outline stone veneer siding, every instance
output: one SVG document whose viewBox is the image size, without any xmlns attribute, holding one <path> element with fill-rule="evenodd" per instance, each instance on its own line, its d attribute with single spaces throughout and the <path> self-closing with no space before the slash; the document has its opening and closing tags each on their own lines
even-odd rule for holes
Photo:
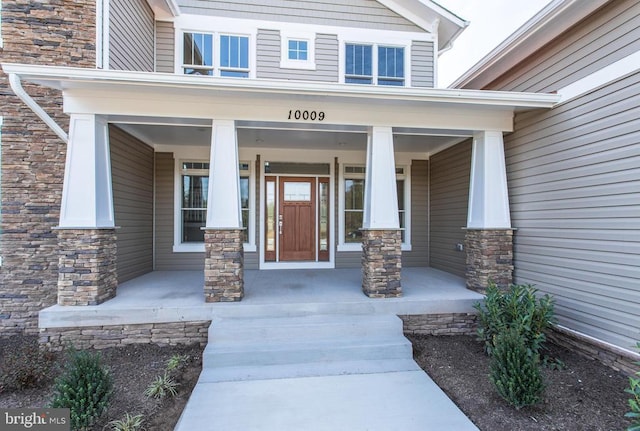
<svg viewBox="0 0 640 431">
<path fill-rule="evenodd" d="M 88 348 L 101 349 L 134 344 L 154 344 L 162 346 L 173 345 L 185 345 L 198 343 L 202 346 L 206 345 L 211 321 L 195 321 L 193 322 L 179 322 L 121 325 L 54 328 L 41 328 L 39 341 L 42 346 L 50 350 L 61 350 L 70 344 L 79 349 L 84 349 Z"/>
<path fill-rule="evenodd" d="M 403 321 L 404 330 L 405 334 L 434 335 L 475 335 L 477 330 L 477 315 L 472 313 L 446 313 L 442 314 L 418 315 L 403 315 L 399 316 Z"/>
<path fill-rule="evenodd" d="M 58 305 L 97 305 L 116 296 L 117 285 L 116 256 L 116 236 L 115 229 L 58 229 L 59 250 Z"/>
<path fill-rule="evenodd" d="M 466 282 L 467 288 L 484 294 L 488 284 L 491 280 L 500 287 L 507 287 L 513 282 L 513 229 L 468 229 L 465 236 L 466 260 Z"/>
<path fill-rule="evenodd" d="M 244 295 L 243 266 L 244 262 L 243 243 L 243 229 L 206 229 L 205 234 L 205 263 L 204 274 L 205 280 L 204 293 L 206 302 L 227 302 L 240 301 Z"/>
<path fill-rule="evenodd" d="M 2 136 L 1 226 L 0 245 L 2 264 L 0 271 L 0 337 L 27 332 L 36 335 L 38 310 L 56 303 L 58 272 L 58 245 L 57 234 L 52 228 L 58 224 L 66 151 L 64 143 L 14 95 L 9 87 L 7 75 L 0 70 L 0 113 L 3 117 Z M 95 0 L 53 1 L 13 0 L 2 2 L 2 28 L 3 46 L 0 50 L 2 62 L 95 68 Z M 62 99 L 59 92 L 24 83 L 24 88 L 64 129 L 68 129 L 68 117 L 61 112 Z"/>
<path fill-rule="evenodd" d="M 629 352 L 591 337 L 586 336 L 562 327 L 555 327 L 548 334 L 548 340 L 553 343 L 562 346 L 587 358 L 596 360 L 613 369 L 624 373 L 629 376 L 633 376 L 638 370 L 638 366 L 636 363 L 640 361 L 640 354 L 630 354 Z"/>
<path fill-rule="evenodd" d="M 373 298 L 402 297 L 401 278 L 401 231 L 396 229 L 388 230 L 378 230 L 362 229 L 362 289 L 367 296 Z"/>
</svg>

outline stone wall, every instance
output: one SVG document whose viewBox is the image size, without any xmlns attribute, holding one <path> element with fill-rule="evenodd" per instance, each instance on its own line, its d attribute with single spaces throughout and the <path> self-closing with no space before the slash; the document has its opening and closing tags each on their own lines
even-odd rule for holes
<svg viewBox="0 0 640 431">
<path fill-rule="evenodd" d="M 634 354 L 607 343 L 601 341 L 562 327 L 555 327 L 548 335 L 548 340 L 553 343 L 564 347 L 585 357 L 596 360 L 613 369 L 621 372 L 632 377 L 640 368 L 636 363 L 640 361 L 640 354 Z"/>
<path fill-rule="evenodd" d="M 243 229 L 206 229 L 205 234 L 205 263 L 204 274 L 205 280 L 204 293 L 206 302 L 227 302 L 240 301 L 244 295 L 244 274 L 243 267 L 244 263 L 243 244 Z"/>
<path fill-rule="evenodd" d="M 362 229 L 362 289 L 367 296 L 373 298 L 383 298 L 398 297 L 402 296 L 401 279 L 402 258 L 401 247 L 401 231 L 397 229 L 389 230 L 378 230 Z"/>
<path fill-rule="evenodd" d="M 465 234 L 466 264 L 466 280 L 467 288 L 484 294 L 490 281 L 503 288 L 507 287 L 513 282 L 513 229 L 468 229 Z"/>
<path fill-rule="evenodd" d="M 475 335 L 477 328 L 477 315 L 472 313 L 447 313 L 443 314 L 417 315 L 403 315 L 399 316 L 403 321 L 405 334 L 434 335 Z"/>
<path fill-rule="evenodd" d="M 56 302 L 58 271 L 57 234 L 51 229 L 58 224 L 66 148 L 59 138 L 17 98 L 9 87 L 7 75 L 0 71 L 0 113 L 3 117 L 2 136 L 2 179 L 1 183 L 2 234 L 0 238 L 0 252 L 3 256 L 0 271 L 0 337 L 23 332 L 37 333 L 37 311 Z M 95 68 L 95 0 L 58 0 L 40 1 L 15 0 L 2 2 L 2 28 L 3 46 L 0 50 L 1 62 L 69 66 Z M 68 130 L 68 117 L 61 112 L 61 98 L 59 92 L 25 84 L 24 88 L 64 129 Z"/>
<path fill-rule="evenodd" d="M 89 348 L 100 349 L 122 346 L 132 344 L 154 344 L 162 346 L 173 345 L 185 345 L 198 343 L 202 346 L 206 345 L 211 321 L 197 321 L 193 322 L 182 322 L 100 326 L 57 328 L 40 328 L 40 345 L 52 350 L 61 350 L 70 344 L 79 349 L 85 349 Z"/>
</svg>

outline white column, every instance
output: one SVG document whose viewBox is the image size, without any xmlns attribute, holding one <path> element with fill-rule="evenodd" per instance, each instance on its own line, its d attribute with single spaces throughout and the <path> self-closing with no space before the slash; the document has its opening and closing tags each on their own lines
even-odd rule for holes
<svg viewBox="0 0 640 431">
<path fill-rule="evenodd" d="M 502 131 L 484 131 L 474 133 L 473 140 L 467 228 L 474 229 L 507 229 L 511 227 L 503 138 Z"/>
<path fill-rule="evenodd" d="M 59 226 L 63 228 L 111 228 L 115 227 L 113 204 L 108 127 L 107 119 L 100 116 L 88 114 L 71 114 L 69 136 L 67 149 L 60 220 Z"/>
<path fill-rule="evenodd" d="M 214 120 L 212 124 L 212 137 L 210 155 L 210 165 L 208 191 L 208 203 L 206 229 L 242 229 L 240 193 L 238 149 L 235 122 L 231 120 Z"/>
<path fill-rule="evenodd" d="M 396 178 L 392 127 L 371 127 L 368 132 L 365 190 L 363 229 L 400 229 L 399 223 Z"/>
</svg>

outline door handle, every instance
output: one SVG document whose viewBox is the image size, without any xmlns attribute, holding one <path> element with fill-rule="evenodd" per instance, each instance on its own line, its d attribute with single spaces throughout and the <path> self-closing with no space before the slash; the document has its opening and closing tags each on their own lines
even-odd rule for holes
<svg viewBox="0 0 640 431">
<path fill-rule="evenodd" d="M 279 234 L 282 235 L 283 233 L 282 229 L 283 225 L 283 221 L 281 219 L 278 223 L 279 227 Z"/>
</svg>

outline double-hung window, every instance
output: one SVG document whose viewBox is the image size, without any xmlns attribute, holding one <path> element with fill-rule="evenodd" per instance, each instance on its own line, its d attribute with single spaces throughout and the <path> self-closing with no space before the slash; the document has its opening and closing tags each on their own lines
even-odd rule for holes
<svg viewBox="0 0 640 431">
<path fill-rule="evenodd" d="M 191 74 L 234 77 L 249 77 L 250 68 L 249 59 L 249 37 L 242 35 L 208 33 L 187 32 L 183 34 L 183 60 L 182 69 L 184 74 Z"/>
<path fill-rule="evenodd" d="M 405 51 L 404 47 L 387 46 L 381 45 L 347 43 L 345 46 L 345 83 L 401 86 L 405 86 Z"/>
<path fill-rule="evenodd" d="M 209 163 L 198 161 L 182 161 L 181 166 L 181 175 L 180 179 L 181 189 L 181 206 L 180 213 L 181 243 L 204 243 L 204 232 L 202 228 L 206 226 L 206 213 L 208 202 Z M 249 243 L 250 211 L 250 164 L 242 161 L 239 165 L 240 177 L 240 188 L 241 216 L 244 229 L 243 234 L 245 243 Z"/>
<path fill-rule="evenodd" d="M 364 206 L 365 174 L 365 166 L 350 166 L 348 165 L 344 167 L 344 210 L 343 217 L 344 235 L 341 241 L 345 244 L 356 243 L 360 243 L 362 239 L 361 229 L 363 224 Z M 399 225 L 401 232 L 402 244 L 408 243 L 408 238 L 406 238 L 407 220 L 407 194 L 405 190 L 407 184 L 405 180 L 405 167 L 396 167 L 396 181 L 398 204 Z"/>
</svg>

